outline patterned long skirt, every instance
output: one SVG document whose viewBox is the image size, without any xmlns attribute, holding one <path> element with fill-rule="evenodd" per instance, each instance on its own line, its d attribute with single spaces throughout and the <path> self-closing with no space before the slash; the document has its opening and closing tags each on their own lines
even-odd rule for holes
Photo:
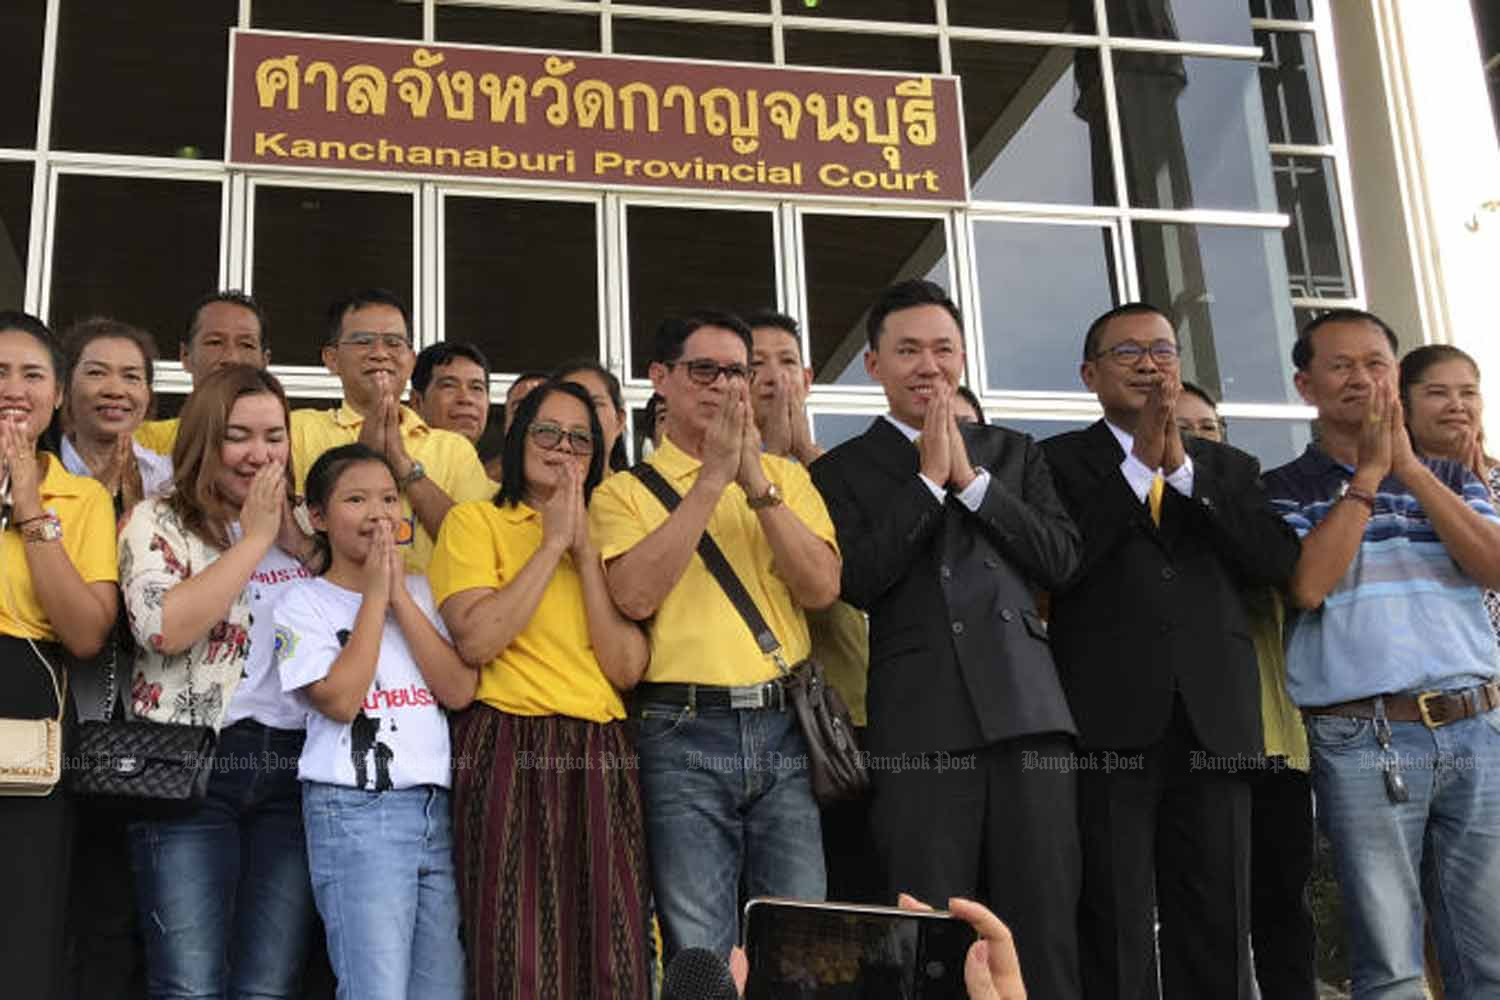
<svg viewBox="0 0 1500 1000">
<path fill-rule="evenodd" d="M 636 758 L 623 723 L 597 723 L 559 716 L 527 717 L 508 714 L 478 702 L 454 719 L 454 837 L 469 975 L 469 997 L 486 1000 L 640 1000 L 648 995 L 646 942 L 647 864 Z"/>
</svg>

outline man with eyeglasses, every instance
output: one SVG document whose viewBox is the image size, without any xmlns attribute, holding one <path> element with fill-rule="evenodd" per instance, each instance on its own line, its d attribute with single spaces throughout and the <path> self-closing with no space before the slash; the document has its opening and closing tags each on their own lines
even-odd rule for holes
<svg viewBox="0 0 1500 1000">
<path fill-rule="evenodd" d="M 1301 330 L 1291 353 L 1297 390 L 1318 412 L 1319 437 L 1301 456 L 1265 475 L 1273 505 L 1304 540 L 1287 592 L 1299 613 L 1289 621 L 1286 657 L 1291 698 L 1303 709 L 1320 823 L 1328 835 L 1347 922 L 1354 998 L 1423 998 L 1423 914 L 1428 914 L 1448 1000 L 1500 997 L 1500 666 L 1482 592 L 1500 586 L 1500 519 L 1485 484 L 1460 462 L 1422 458 L 1413 451 L 1399 392 L 1396 331 L 1372 312 L 1340 308 L 1324 313 Z"/>
<path fill-rule="evenodd" d="M 293 411 L 291 421 L 292 458 L 299 493 L 312 463 L 329 448 L 358 441 L 385 455 L 393 467 L 402 496 L 403 520 L 397 531 L 409 572 L 424 573 L 431 556 L 433 542 L 446 511 L 457 502 L 489 499 L 495 491 L 471 443 L 458 433 L 429 426 L 416 412 L 399 403 L 415 364 L 407 306 L 393 292 L 368 288 L 339 299 L 330 306 L 326 316 L 327 341 L 321 352 L 325 366 L 340 379 L 345 397 L 341 406 L 331 410 L 302 409 Z"/>
<path fill-rule="evenodd" d="M 965 369 L 961 312 L 940 285 L 916 279 L 883 290 L 867 313 L 865 370 L 884 390 L 891 411 L 814 463 L 813 476 L 830 509 L 844 555 L 843 599 L 869 613 L 868 749 L 874 762 L 870 829 L 883 871 L 886 904 L 902 892 L 929 899 L 981 898 L 1013 929 L 1029 995 L 1040 1000 L 1076 1000 L 1079 996 L 1076 918 L 1080 873 L 1072 763 L 1074 726 L 1048 645 L 1034 593 L 1063 584 L 1078 566 L 1079 534 L 1057 498 L 1040 447 L 1022 432 L 958 421 L 956 389 Z"/>
<path fill-rule="evenodd" d="M 660 325 L 649 376 L 668 407 L 662 445 L 645 461 L 682 499 L 672 514 L 635 474 L 616 474 L 597 487 L 590 507 L 591 527 L 606 568 L 611 597 L 625 615 L 646 625 L 651 641 L 651 660 L 634 696 L 632 715 L 638 722 L 641 784 L 653 883 L 668 960 L 684 947 L 704 947 L 724 956 L 737 944 L 740 879 L 749 893 L 821 901 L 826 890 L 819 817 L 805 762 L 808 750 L 783 689 L 779 661 L 791 667 L 808 656 L 810 644 L 804 609 L 827 608 L 839 594 L 840 557 L 826 508 L 802 465 L 763 452 L 750 405 L 751 332 L 740 318 L 726 313 L 701 312 Z M 717 544 L 781 647 L 778 654 L 766 654 L 697 551 L 705 531 Z"/>
<path fill-rule="evenodd" d="M 1229 446 L 1179 434 L 1173 413 L 1182 392 L 1176 334 L 1165 313 L 1147 304 L 1130 302 L 1095 319 L 1085 335 L 1080 375 L 1104 409 L 1104 418 L 1086 429 L 1053 437 L 1043 444 L 1060 496 L 1083 534 L 1082 569 L 1051 595 L 1051 641 L 1086 756 L 1079 774 L 1079 812 L 1084 871 L 1079 931 L 1085 996 L 1137 1000 L 1155 989 L 1159 943 L 1161 995 L 1169 1000 L 1250 996 L 1248 848 L 1249 792 L 1244 773 L 1262 753 L 1258 668 L 1241 588 L 1284 585 L 1298 557 L 1298 539 L 1268 507 L 1254 458 Z M 1153 937 L 1153 903 L 1161 925 L 1159 940 Z"/>
</svg>

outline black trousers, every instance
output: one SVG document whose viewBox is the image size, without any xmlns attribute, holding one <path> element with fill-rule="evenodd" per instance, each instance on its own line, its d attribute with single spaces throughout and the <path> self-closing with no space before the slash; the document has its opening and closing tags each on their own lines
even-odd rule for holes
<svg viewBox="0 0 1500 1000">
<path fill-rule="evenodd" d="M 828 901 L 874 904 L 888 904 L 880 859 L 871 835 L 871 796 L 866 796 L 856 800 L 824 806 L 821 813 L 827 887 Z M 860 747 L 866 746 L 864 728 L 855 728 L 855 738 Z"/>
<path fill-rule="evenodd" d="M 1316 931 L 1306 891 L 1314 863 L 1315 841 L 1310 775 L 1285 766 L 1285 758 L 1270 758 L 1271 766 L 1251 778 L 1251 909 L 1253 954 L 1256 978 L 1263 1000 L 1314 1000 L 1317 996 Z"/>
<path fill-rule="evenodd" d="M 1006 741 L 968 753 L 919 755 L 902 761 L 875 759 L 871 827 L 886 876 L 887 903 L 903 890 L 941 909 L 952 895 L 978 899 L 999 915 L 1013 933 L 1030 1000 L 1075 1000 L 1080 996 L 1076 915 L 1080 882 L 1073 739 L 1060 733 Z"/>
<path fill-rule="evenodd" d="M 1250 997 L 1249 854 L 1250 793 L 1247 780 L 1203 752 L 1179 700 L 1163 739 L 1150 747 L 1112 752 L 1095 751 L 1079 774 L 1079 809 L 1084 875 L 1079 927 L 1084 992 L 1088 1000 L 1139 1000 L 1156 996 L 1159 946 L 1161 996 L 1167 1000 L 1232 1000 Z M 1160 921 L 1159 940 L 1153 935 L 1153 915 Z"/>
</svg>

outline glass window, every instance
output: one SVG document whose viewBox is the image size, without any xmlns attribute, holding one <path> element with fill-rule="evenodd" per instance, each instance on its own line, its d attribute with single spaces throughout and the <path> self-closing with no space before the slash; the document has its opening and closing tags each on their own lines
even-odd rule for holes
<svg viewBox="0 0 1500 1000">
<path fill-rule="evenodd" d="M 750 13 L 769 14 L 769 0 L 630 0 L 631 3 L 647 6 L 691 9 L 691 8 Z M 790 11 L 793 0 L 787 0 L 786 8 Z"/>
<path fill-rule="evenodd" d="M 931 24 L 935 22 L 935 0 L 783 0 L 782 11 L 786 15 Z"/>
<path fill-rule="evenodd" d="M 458 6 L 440 4 L 435 11 L 436 38 L 443 41 L 499 46 L 556 49 L 574 51 L 598 51 L 600 47 L 600 25 L 598 16 Z"/>
<path fill-rule="evenodd" d="M 33 173 L 32 163 L 27 162 L 0 162 L 0 309 L 20 309 L 24 305 L 26 268 L 28 259 Z"/>
<path fill-rule="evenodd" d="M 252 27 L 290 31 L 377 37 L 420 38 L 422 34 L 422 4 L 396 0 L 253 0 L 251 7 Z"/>
<path fill-rule="evenodd" d="M 986 386 L 992 390 L 1047 390 L 1083 392 L 1078 374 L 1084 334 L 1091 321 L 1117 304 L 1111 271 L 1114 254 L 1111 230 L 1101 226 L 975 221 L 974 250 L 986 352 Z"/>
<path fill-rule="evenodd" d="M 819 66 L 929 73 L 937 73 L 941 67 L 937 40 L 933 38 L 824 31 L 799 31 L 787 30 L 784 35 L 786 62 L 791 65 Z"/>
<path fill-rule="evenodd" d="M 281 187 L 261 184 L 254 188 L 254 258 L 251 271 L 253 292 L 270 317 L 275 363 L 321 367 L 321 348 L 325 340 L 324 315 L 330 301 L 351 290 L 373 287 L 389 289 L 413 307 L 413 209 L 411 196 L 398 192 Z"/>
<path fill-rule="evenodd" d="M 1276 143 L 1325 144 L 1330 141 L 1317 65 L 1315 38 L 1310 33 L 1257 31 L 1254 38 L 1263 51 L 1259 74 L 1269 139 Z"/>
<path fill-rule="evenodd" d="M 1227 443 L 1258 458 L 1263 471 L 1274 469 L 1300 456 L 1312 439 L 1310 423 L 1305 421 L 1285 421 L 1229 417 L 1225 419 Z"/>
<path fill-rule="evenodd" d="M 30 148 L 35 147 L 40 89 L 46 0 L 8 0 L 0 9 L 0 37 L 5 39 L 5 58 L 0 61 L 0 92 L 6 96 L 0 103 L 0 147 Z"/>
<path fill-rule="evenodd" d="M 1313 20 L 1312 0 L 1250 0 L 1251 17 L 1309 21 Z"/>
<path fill-rule="evenodd" d="M 596 208 L 593 203 L 448 196 L 444 200 L 445 240 L 445 339 L 472 341 L 484 351 L 495 373 L 547 370 L 576 357 L 598 358 L 600 327 L 598 285 Z"/>
<path fill-rule="evenodd" d="M 768 211 L 687 209 L 629 205 L 625 221 L 629 267 L 629 318 L 632 376 L 647 379 L 657 327 L 663 318 L 706 308 L 725 309 L 742 315 L 778 303 L 773 215 Z"/>
<path fill-rule="evenodd" d="M 867 414 L 829 413 L 813 413 L 811 417 L 813 436 L 816 444 L 825 450 L 829 450 L 864 433 L 871 425 L 872 421 L 880 418 Z"/>
<path fill-rule="evenodd" d="M 1163 308 L 1174 320 L 1182 350 L 1182 374 L 1227 401 L 1279 403 L 1300 401 L 1293 386 L 1290 352 L 1295 336 L 1283 240 L 1279 230 L 1178 224 L 1134 223 L 1142 299 Z"/>
<path fill-rule="evenodd" d="M 988 418 L 990 423 L 1027 434 L 1037 441 L 1042 441 L 1060 434 L 1085 428 L 1091 424 L 1093 420 L 1041 419 L 1001 416 Z"/>
<path fill-rule="evenodd" d="M 1158 209 L 1210 208 L 1275 211 L 1275 193 L 1270 174 L 1264 113 L 1257 93 L 1256 65 L 1248 61 L 1187 57 L 1155 53 L 1116 52 L 1115 59 L 1118 100 L 1131 204 Z"/>
<path fill-rule="evenodd" d="M 49 320 L 60 331 L 79 319 L 97 315 L 111 316 L 139 326 L 153 334 L 163 357 L 175 358 L 189 305 L 218 286 L 222 184 L 214 182 L 64 174 L 58 179 Z"/>
<path fill-rule="evenodd" d="M 1283 231 L 1292 292 L 1293 296 L 1316 298 L 1346 298 L 1355 295 L 1346 237 L 1342 224 L 1334 160 L 1326 158 L 1275 155 L 1272 159 L 1280 210 L 1291 217 L 1291 225 Z"/>
<path fill-rule="evenodd" d="M 1001 29 L 1064 32 L 1095 33 L 1096 23 L 1092 0 L 947 0 L 948 21 L 951 25 Z"/>
<path fill-rule="evenodd" d="M 223 155 L 229 29 L 237 22 L 238 4 L 233 0 L 144 0 L 123 5 L 68 0 L 61 5 L 52 140 L 55 149 L 214 159 Z"/>
<path fill-rule="evenodd" d="M 1074 69 L 1080 50 L 1070 48 L 952 42 L 952 69 L 962 77 L 965 125 L 968 144 L 972 195 L 976 199 L 1096 204 L 1115 204 L 1113 174 L 1107 128 L 1103 115 L 1090 115 L 1080 108 Z M 1088 53 L 1097 74 L 1097 55 Z"/>
<path fill-rule="evenodd" d="M 869 305 L 882 290 L 898 281 L 916 277 L 929 279 L 951 290 L 946 229 L 941 220 L 918 217 L 889 217 L 806 214 L 802 219 L 808 316 L 804 318 L 810 336 L 811 362 L 817 383 L 848 385 L 874 385 L 864 369 L 863 356 L 868 340 L 864 322 Z"/>
<path fill-rule="evenodd" d="M 615 52 L 625 54 L 743 62 L 770 62 L 772 58 L 771 32 L 768 27 L 623 18 L 615 16 L 612 25 Z"/>
<path fill-rule="evenodd" d="M 1106 10 L 1111 34 L 1115 35 L 1175 41 L 1251 45 L 1249 17 L 1244 0 L 1106 0 Z"/>
</svg>

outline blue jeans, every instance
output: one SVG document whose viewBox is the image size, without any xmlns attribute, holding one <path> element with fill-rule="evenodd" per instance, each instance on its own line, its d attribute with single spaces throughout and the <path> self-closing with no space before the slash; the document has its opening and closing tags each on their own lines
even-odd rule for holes
<svg viewBox="0 0 1500 1000">
<path fill-rule="evenodd" d="M 791 713 L 766 710 L 691 711 L 683 707 L 642 701 L 637 707 L 640 719 L 637 747 L 653 888 L 668 962 L 682 948 L 703 947 L 725 956 L 739 941 L 739 889 L 742 881 L 750 896 L 772 895 L 822 901 L 826 892 L 819 810 L 811 791 L 804 740 Z"/>
<path fill-rule="evenodd" d="M 431 785 L 379 792 L 311 782 L 303 790 L 308 829 L 307 850 L 317 907 L 326 928 L 329 958 L 338 981 L 338 1000 L 463 1000 L 465 984 L 465 959 L 459 936 L 460 909 L 454 873 L 449 791 Z"/>
<path fill-rule="evenodd" d="M 314 910 L 307 865 L 297 764 L 304 738 L 302 731 L 272 729 L 248 719 L 221 731 L 206 798 L 189 816 L 133 822 L 128 827 L 140 925 L 144 936 L 149 994 L 155 1000 L 198 998 L 283 998 L 300 996 L 302 971 L 314 924 Z"/>
<path fill-rule="evenodd" d="M 1405 803 L 1393 804 L 1388 797 L 1380 764 L 1383 758 L 1372 720 L 1327 716 L 1307 717 L 1313 781 L 1319 817 L 1331 841 L 1349 929 L 1355 1000 L 1423 998 L 1423 905 L 1428 909 L 1448 1000 L 1500 997 L 1500 710 L 1430 730 L 1420 723 L 1391 723 L 1391 745 L 1410 796 Z"/>
</svg>

